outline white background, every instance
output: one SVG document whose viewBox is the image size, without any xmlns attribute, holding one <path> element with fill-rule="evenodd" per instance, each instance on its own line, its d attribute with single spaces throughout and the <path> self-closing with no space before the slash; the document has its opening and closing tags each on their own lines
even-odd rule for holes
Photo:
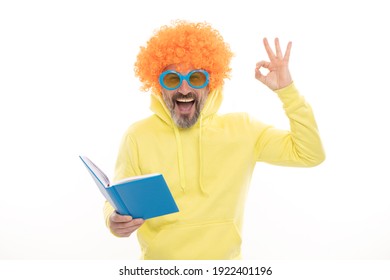
<svg viewBox="0 0 390 280">
<path fill-rule="evenodd" d="M 288 168 L 259 164 L 255 170 L 247 204 L 243 237 L 243 255 L 245 259 L 296 260 L 300 259 L 333 260 L 390 259 L 390 190 L 389 167 L 390 149 L 388 97 L 390 46 L 387 27 L 390 22 L 384 1 L 248 1 L 145 1 L 2 1 L 0 5 L 0 119 L 1 123 L 0 152 L 0 259 L 19 260 L 45 259 L 64 260 L 138 259 L 140 254 L 135 236 L 125 239 L 114 238 L 104 226 L 102 210 L 104 200 L 77 155 L 84 154 L 90 157 L 112 178 L 119 142 L 126 128 L 133 122 L 149 115 L 149 95 L 139 91 L 140 83 L 134 77 L 133 66 L 140 46 L 145 44 L 155 29 L 175 19 L 209 22 L 219 30 L 234 52 L 232 79 L 225 84 L 225 99 L 220 112 L 247 111 L 262 121 L 287 129 L 288 123 L 277 96 L 253 78 L 255 62 L 267 59 L 262 43 L 262 37 L 279 37 L 284 49 L 289 39 L 294 42 L 289 66 L 297 87 L 313 107 L 328 158 L 322 165 L 311 169 Z"/>
</svg>

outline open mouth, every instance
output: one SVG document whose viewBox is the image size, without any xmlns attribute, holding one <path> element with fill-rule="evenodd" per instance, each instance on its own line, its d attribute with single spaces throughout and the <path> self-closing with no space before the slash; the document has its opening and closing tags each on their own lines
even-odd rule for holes
<svg viewBox="0 0 390 280">
<path fill-rule="evenodd" d="M 177 107 L 181 113 L 186 113 L 190 112 L 191 109 L 195 103 L 195 99 L 193 98 L 177 98 L 175 102 Z"/>
</svg>

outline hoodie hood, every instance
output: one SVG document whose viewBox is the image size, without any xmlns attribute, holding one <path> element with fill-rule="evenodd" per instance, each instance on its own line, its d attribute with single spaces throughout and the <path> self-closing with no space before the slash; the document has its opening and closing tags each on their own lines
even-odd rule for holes
<svg viewBox="0 0 390 280">
<path fill-rule="evenodd" d="M 180 182 L 182 191 L 185 191 L 186 185 L 183 155 L 183 147 L 180 135 L 180 131 L 183 130 L 199 129 L 198 135 L 199 139 L 199 144 L 198 148 L 199 152 L 199 164 L 200 168 L 199 173 L 199 182 L 202 193 L 207 194 L 206 190 L 203 183 L 203 178 L 204 158 L 202 148 L 202 134 L 204 127 L 207 123 L 218 111 L 222 103 L 223 98 L 222 89 L 218 88 L 210 92 L 204 106 L 196 123 L 191 128 L 180 128 L 175 124 L 167 107 L 161 95 L 162 94 L 151 93 L 151 104 L 150 109 L 164 122 L 173 129 L 177 145 Z"/>
</svg>

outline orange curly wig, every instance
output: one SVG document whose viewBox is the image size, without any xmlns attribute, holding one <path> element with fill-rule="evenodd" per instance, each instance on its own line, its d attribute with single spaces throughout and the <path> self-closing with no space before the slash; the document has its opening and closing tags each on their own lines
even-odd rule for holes
<svg viewBox="0 0 390 280">
<path fill-rule="evenodd" d="M 209 86 L 210 90 L 223 86 L 225 78 L 229 78 L 231 70 L 230 66 L 230 61 L 233 55 L 228 44 L 224 42 L 223 38 L 218 31 L 214 29 L 207 23 L 191 23 L 181 20 L 172 22 L 172 26 L 162 26 L 147 43 L 146 47 L 141 47 L 135 65 L 135 74 L 143 84 L 140 90 L 147 91 L 150 89 L 156 93 L 161 93 L 161 87 L 159 83 L 159 76 L 168 65 L 175 64 L 191 65 L 196 69 L 203 69 L 209 72 L 210 78 Z"/>
</svg>

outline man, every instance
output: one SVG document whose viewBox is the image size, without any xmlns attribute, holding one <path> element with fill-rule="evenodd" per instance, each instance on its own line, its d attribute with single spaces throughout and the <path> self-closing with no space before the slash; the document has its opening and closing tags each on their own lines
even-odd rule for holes
<svg viewBox="0 0 390 280">
<path fill-rule="evenodd" d="M 127 216 L 118 215 L 109 203 L 105 203 L 105 216 L 107 225 L 114 235 L 122 237 L 130 236 L 136 229 L 142 253 L 142 259 L 241 259 L 241 232 L 243 224 L 244 204 L 252 173 L 257 161 L 286 166 L 297 166 L 308 167 L 320 164 L 324 159 L 324 153 L 311 108 L 299 94 L 290 75 L 288 64 L 291 48 L 291 41 L 283 55 L 278 39 L 275 40 L 275 54 L 265 38 L 264 45 L 270 60 L 258 62 L 255 69 L 255 77 L 278 95 L 290 121 L 291 131 L 279 130 L 255 120 L 243 112 L 218 116 L 217 112 L 222 100 L 223 79 L 229 77 L 232 52 L 219 33 L 206 23 L 192 23 L 177 21 L 158 30 L 138 55 L 134 70 L 144 86 L 143 90 L 151 90 L 151 108 L 153 115 L 130 126 L 124 136 L 117 159 L 115 180 L 138 175 L 157 172 L 163 174 L 177 203 L 180 212 L 144 221 Z M 269 73 L 265 75 L 261 73 L 260 68 L 268 69 Z"/>
</svg>

